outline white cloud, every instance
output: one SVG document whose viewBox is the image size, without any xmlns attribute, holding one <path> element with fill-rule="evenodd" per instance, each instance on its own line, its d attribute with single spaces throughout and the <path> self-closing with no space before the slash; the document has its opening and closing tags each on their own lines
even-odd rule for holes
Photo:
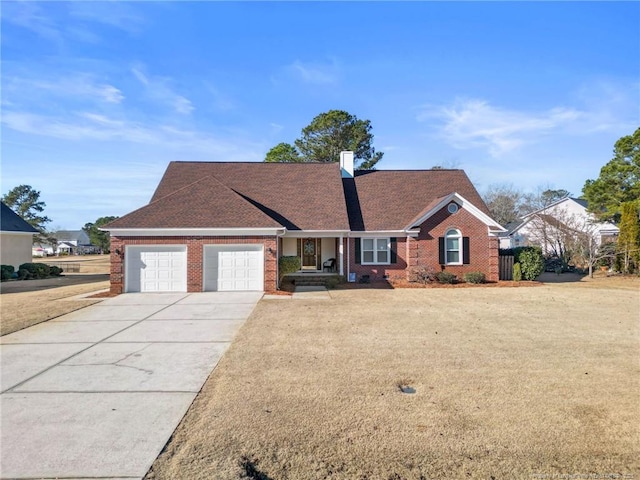
<svg viewBox="0 0 640 480">
<path fill-rule="evenodd" d="M 10 103 L 14 98 L 16 102 L 30 102 L 42 95 L 49 97 L 65 98 L 78 100 L 79 98 L 119 105 L 125 98 L 121 90 L 111 84 L 99 82 L 90 74 L 77 72 L 52 77 L 50 74 L 48 80 L 39 79 L 37 72 L 33 72 L 29 77 L 21 76 L 9 77 L 5 79 L 4 88 L 4 93 Z"/>
<path fill-rule="evenodd" d="M 271 133 L 275 134 L 281 132 L 284 128 L 284 126 L 273 122 L 269 123 L 269 125 L 271 128 Z"/>
<path fill-rule="evenodd" d="M 62 40 L 62 34 L 59 26 L 51 15 L 45 14 L 44 9 L 34 2 L 3 2 L 2 7 L 2 19 L 15 25 L 29 30 L 46 39 L 58 42 Z"/>
<path fill-rule="evenodd" d="M 121 91 L 117 88 L 113 86 L 109 85 L 102 85 L 100 92 L 104 100 L 109 103 L 121 103 L 124 98 L 124 96 Z"/>
<path fill-rule="evenodd" d="M 417 117 L 418 121 L 429 123 L 434 128 L 436 136 L 457 149 L 485 149 L 495 158 L 512 153 L 526 145 L 549 143 L 548 137 L 582 137 L 593 134 L 612 132 L 616 134 L 625 134 L 638 126 L 640 118 L 637 106 L 640 99 L 640 87 L 637 81 L 629 83 L 601 81 L 583 85 L 577 92 L 566 99 L 570 106 L 556 106 L 546 109 L 529 110 L 496 106 L 483 99 L 458 99 L 447 105 L 422 105 Z"/>
<path fill-rule="evenodd" d="M 109 1 L 111 2 L 73 2 L 69 4 L 69 13 L 72 18 L 103 24 L 130 33 L 136 33 L 140 31 L 146 20 L 128 3 L 124 2 Z"/>
<path fill-rule="evenodd" d="M 471 148 L 487 148 L 493 156 L 499 156 L 512 151 L 533 140 L 534 135 L 542 135 L 563 128 L 581 119 L 586 114 L 576 109 L 559 107 L 539 112 L 525 112 L 492 106 L 485 100 L 469 99 L 467 100 L 456 100 L 452 105 L 435 107 L 423 107 L 423 111 L 418 116 L 419 121 L 434 119 L 441 122 L 438 126 L 438 135 L 454 147 L 462 149 Z"/>
<path fill-rule="evenodd" d="M 306 83 L 317 84 L 317 85 L 336 84 L 339 78 L 339 69 L 335 60 L 329 63 L 324 63 L 304 62 L 297 60 L 285 68 L 296 78 Z"/>
<path fill-rule="evenodd" d="M 122 118 L 111 118 L 102 114 L 91 112 L 78 112 L 74 115 L 66 118 L 21 112 L 4 112 L 2 119 L 2 127 L 23 133 L 71 141 L 127 142 L 146 145 L 152 147 L 179 151 L 181 155 L 202 156 L 207 159 L 252 161 L 259 159 L 264 147 L 260 145 L 253 145 L 245 140 L 240 141 L 233 138 L 221 138 L 197 130 L 182 128 L 178 126 L 133 121 Z"/>
<path fill-rule="evenodd" d="M 111 1 L 107 2 L 52 2 L 12 1 L 2 3 L 2 19 L 12 24 L 27 29 L 48 40 L 53 41 L 60 47 L 69 42 L 100 43 L 102 40 L 95 28 L 96 23 L 108 26 L 129 33 L 139 33 L 147 21 L 130 5 L 124 2 Z"/>
<path fill-rule="evenodd" d="M 182 115 L 190 115 L 195 108 L 189 99 L 176 93 L 169 85 L 171 81 L 170 79 L 161 77 L 152 77 L 145 73 L 143 66 L 138 65 L 131 68 L 131 71 L 136 79 L 145 87 L 145 92 L 148 97 L 155 101 L 169 106 Z"/>
</svg>

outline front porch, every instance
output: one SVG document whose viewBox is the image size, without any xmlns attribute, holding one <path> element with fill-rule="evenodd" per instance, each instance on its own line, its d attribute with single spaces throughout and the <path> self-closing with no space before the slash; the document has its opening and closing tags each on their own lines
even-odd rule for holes
<svg viewBox="0 0 640 480">
<path fill-rule="evenodd" d="M 279 250 L 281 256 L 297 256 L 300 260 L 301 270 L 296 274 L 335 275 L 344 275 L 345 263 L 341 252 L 343 252 L 343 237 L 284 237 L 280 239 Z"/>
</svg>

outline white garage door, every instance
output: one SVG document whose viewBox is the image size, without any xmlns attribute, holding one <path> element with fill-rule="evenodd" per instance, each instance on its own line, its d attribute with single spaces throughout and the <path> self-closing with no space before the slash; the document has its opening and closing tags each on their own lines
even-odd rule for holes
<svg viewBox="0 0 640 480">
<path fill-rule="evenodd" d="M 204 291 L 264 291 L 264 261 L 262 245 L 242 245 L 240 246 L 206 246 L 204 254 Z"/>
<path fill-rule="evenodd" d="M 186 246 L 129 246 L 126 250 L 126 292 L 187 292 Z"/>
</svg>

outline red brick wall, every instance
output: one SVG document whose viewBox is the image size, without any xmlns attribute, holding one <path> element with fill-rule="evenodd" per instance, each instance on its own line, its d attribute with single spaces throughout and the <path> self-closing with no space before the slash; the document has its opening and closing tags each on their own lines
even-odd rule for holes
<svg viewBox="0 0 640 480">
<path fill-rule="evenodd" d="M 445 207 L 421 225 L 419 236 L 415 238 L 397 238 L 397 263 L 390 265 L 363 265 L 355 263 L 355 238 L 349 239 L 350 265 L 350 272 L 355 272 L 358 281 L 363 274 L 369 275 L 372 280 L 381 280 L 386 275 L 391 279 L 410 279 L 409 273 L 412 267 L 427 266 L 439 271 L 443 268 L 439 263 L 439 249 L 438 238 L 444 236 L 447 230 L 455 228 L 461 231 L 463 237 L 470 237 L 470 263 L 463 265 L 446 265 L 445 269 L 455 274 L 460 278 L 466 273 L 473 272 L 484 272 L 488 281 L 498 281 L 498 253 L 499 241 L 498 237 L 490 237 L 486 225 L 470 213 L 462 208 L 452 215 Z"/>
<path fill-rule="evenodd" d="M 356 264 L 355 253 L 355 238 L 348 238 L 349 258 L 349 272 L 356 272 L 356 280 L 360 279 L 362 275 L 369 275 L 371 280 L 382 280 L 386 277 L 390 279 L 405 279 L 407 266 L 407 238 L 397 237 L 396 251 L 397 255 L 397 262 L 389 265 L 368 265 Z"/>
<path fill-rule="evenodd" d="M 445 207 L 421 225 L 419 235 L 417 239 L 417 263 L 421 266 L 430 266 L 438 270 L 442 269 L 439 262 L 438 237 L 444 237 L 447 230 L 454 228 L 459 230 L 463 237 L 469 237 L 470 257 L 470 263 L 463 265 L 446 265 L 444 269 L 455 274 L 461 279 L 464 273 L 475 272 L 484 272 L 488 281 L 498 281 L 498 253 L 499 241 L 498 237 L 489 237 L 487 225 L 463 208 L 459 208 L 457 212 L 451 215 Z"/>
<path fill-rule="evenodd" d="M 275 236 L 257 236 L 245 237 L 231 236 L 221 237 L 187 236 L 185 237 L 111 237 L 111 274 L 110 279 L 111 285 L 110 289 L 112 293 L 120 294 L 124 292 L 124 274 L 125 270 L 124 259 L 124 246 L 143 245 L 187 245 L 187 292 L 203 292 L 203 249 L 205 245 L 254 244 L 264 244 L 264 283 L 265 291 L 275 291 L 277 287 L 277 241 Z"/>
</svg>

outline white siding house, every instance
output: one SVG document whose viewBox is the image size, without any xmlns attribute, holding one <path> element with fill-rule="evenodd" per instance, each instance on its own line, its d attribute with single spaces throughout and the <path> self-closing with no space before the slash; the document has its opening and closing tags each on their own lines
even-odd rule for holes
<svg viewBox="0 0 640 480">
<path fill-rule="evenodd" d="M 11 265 L 17 270 L 20 264 L 31 262 L 32 258 L 32 250 L 33 236 L 38 231 L 19 216 L 5 204 L 0 202 L 1 206 L 0 231 L 0 263 L 3 265 Z"/>
<path fill-rule="evenodd" d="M 512 248 L 530 245 L 539 245 L 543 250 L 543 254 L 552 254 L 555 248 L 554 241 L 560 232 L 564 234 L 579 233 L 587 233 L 591 235 L 596 245 L 616 239 L 619 233 L 618 227 L 611 223 L 597 221 L 593 215 L 587 211 L 587 201 L 569 197 L 565 197 L 541 209 L 524 216 L 521 222 L 510 225 L 506 234 L 500 239 L 500 248 Z"/>
</svg>

